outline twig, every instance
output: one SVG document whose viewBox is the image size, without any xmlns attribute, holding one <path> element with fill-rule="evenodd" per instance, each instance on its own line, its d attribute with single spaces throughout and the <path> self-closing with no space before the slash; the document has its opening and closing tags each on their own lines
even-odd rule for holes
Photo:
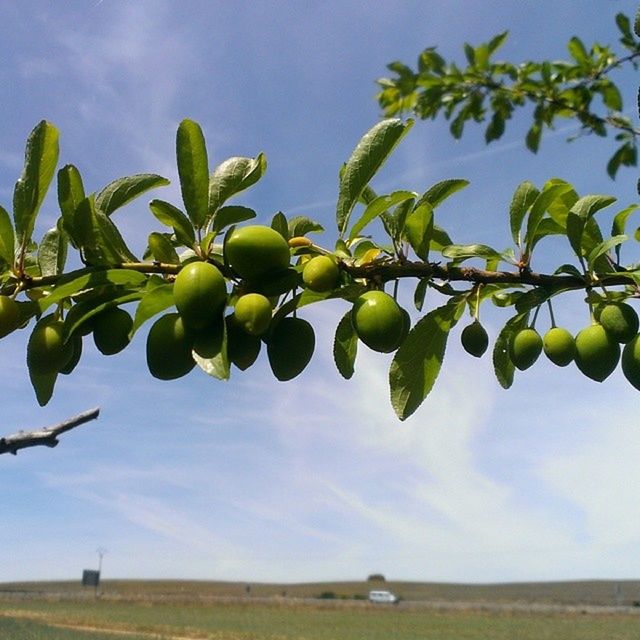
<svg viewBox="0 0 640 640">
<path fill-rule="evenodd" d="M 57 446 L 59 435 L 76 427 L 84 423 L 97 418 L 100 410 L 98 407 L 75 416 L 55 425 L 34 431 L 20 431 L 9 436 L 0 438 L 0 454 L 9 453 L 16 455 L 18 450 L 29 447 L 41 445 L 51 447 Z"/>
</svg>

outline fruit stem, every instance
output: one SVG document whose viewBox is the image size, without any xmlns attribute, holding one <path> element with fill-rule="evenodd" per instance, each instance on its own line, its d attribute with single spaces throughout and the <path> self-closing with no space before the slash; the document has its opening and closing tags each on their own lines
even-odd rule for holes
<svg viewBox="0 0 640 640">
<path fill-rule="evenodd" d="M 551 322 L 551 328 L 556 328 L 556 323 L 553 311 L 552 304 L 550 299 L 547 300 L 547 301 Z"/>
<path fill-rule="evenodd" d="M 393 297 L 396 302 L 397 302 L 397 297 L 399 285 L 399 279 L 396 279 L 394 282 L 393 293 Z"/>
<path fill-rule="evenodd" d="M 540 310 L 540 305 L 538 305 L 535 310 L 533 318 L 531 323 L 530 328 L 533 329 L 535 328 L 535 324 L 537 320 L 538 315 Z"/>
<path fill-rule="evenodd" d="M 482 285 L 483 284 L 480 284 L 475 287 L 476 291 L 476 298 L 474 312 L 473 314 L 474 320 L 479 321 L 480 299 L 480 292 Z"/>
</svg>

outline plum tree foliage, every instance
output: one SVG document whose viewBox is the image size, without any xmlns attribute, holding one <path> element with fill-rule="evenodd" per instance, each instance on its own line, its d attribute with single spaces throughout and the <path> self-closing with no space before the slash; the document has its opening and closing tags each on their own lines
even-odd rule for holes
<svg viewBox="0 0 640 640">
<path fill-rule="evenodd" d="M 621 247 L 631 239 L 626 226 L 638 204 L 614 212 L 609 234 L 598 221 L 600 212 L 613 206 L 616 198 L 604 195 L 579 195 L 570 183 L 556 178 L 537 186 L 526 180 L 517 187 L 508 207 L 508 227 L 514 247 L 503 252 L 482 244 L 456 244 L 436 219 L 437 206 L 468 184 L 464 179 L 446 179 L 419 193 L 408 189 L 376 194 L 369 183 L 413 125 L 397 116 L 410 109 L 420 118 L 449 117 L 453 136 L 461 136 L 465 122 L 489 120 L 486 142 L 499 138 L 516 108 L 531 102 L 535 108 L 525 144 L 536 152 L 543 132 L 559 118 L 577 118 L 583 130 L 601 136 L 614 129 L 621 144 L 606 167 L 613 178 L 620 167 L 636 165 L 638 131 L 623 113 L 621 92 L 609 76 L 625 63 L 635 67 L 640 56 L 640 28 L 621 13 L 616 18 L 625 55 L 619 56 L 599 44 L 588 50 L 576 36 L 569 41 L 570 62 L 494 62 L 492 57 L 508 36 L 504 33 L 475 48 L 465 44 L 466 69 L 445 61 L 432 47 L 420 53 L 417 72 L 398 62 L 388 66 L 398 77 L 380 81 L 379 101 L 388 116 L 364 134 L 339 172 L 335 243 L 329 247 L 318 244 L 311 235 L 324 230 L 316 220 L 275 213 L 269 226 L 252 224 L 256 211 L 229 201 L 264 177 L 266 156 L 229 158 L 210 171 L 204 135 L 198 123 L 185 118 L 177 129 L 176 154 L 182 201 L 179 205 L 155 198 L 148 205 L 160 228 L 150 234 L 143 257 L 134 256 L 111 215 L 145 193 L 169 183 L 165 178 L 151 173 L 123 177 L 88 195 L 77 167 L 69 163 L 58 169 L 58 129 L 42 120 L 27 138 L 24 170 L 15 185 L 12 216 L 0 206 L 0 334 L 28 328 L 27 366 L 38 402 L 44 406 L 52 396 L 57 376 L 71 374 L 81 357 L 82 340 L 91 333 L 105 356 L 120 351 L 147 321 L 153 321 L 147 340 L 147 368 L 157 379 L 173 380 L 198 367 L 213 378 L 228 379 L 233 365 L 241 371 L 253 365 L 263 344 L 276 379 L 286 381 L 301 373 L 313 355 L 315 340 L 312 324 L 296 315 L 308 305 L 341 298 L 347 308 L 336 329 L 333 353 L 338 372 L 346 379 L 352 377 L 360 344 L 384 352 L 393 352 L 389 374 L 391 403 L 401 421 L 413 413 L 432 389 L 441 367 L 449 334 L 468 309 L 473 320 L 463 335 L 463 348 L 480 358 L 488 347 L 488 337 L 480 322 L 480 305 L 492 303 L 509 314 L 492 348 L 494 369 L 500 385 L 510 387 L 516 370 L 531 366 L 543 350 L 543 340 L 534 327 L 539 308 L 548 305 L 555 330 L 551 301 L 568 292 L 583 291 L 594 322 L 575 339 L 565 329 L 545 336 L 544 353 L 560 367 L 575 362 L 585 375 L 602 382 L 622 359 L 623 374 L 639 389 L 640 354 L 637 317 L 628 300 L 639 296 L 640 266 L 621 264 Z M 536 273 L 531 266 L 534 253 L 552 236 L 565 238 L 567 253 L 552 273 Z M 60 217 L 38 242 L 33 236 L 37 216 L 49 187 L 55 180 Z M 410 315 L 397 304 L 399 286 L 413 282 L 415 308 L 422 315 L 410 329 Z M 428 290 L 443 303 L 426 312 L 424 305 Z M 381 222 L 378 235 L 369 232 L 375 219 Z M 66 267 L 70 251 L 78 256 Z"/>
</svg>

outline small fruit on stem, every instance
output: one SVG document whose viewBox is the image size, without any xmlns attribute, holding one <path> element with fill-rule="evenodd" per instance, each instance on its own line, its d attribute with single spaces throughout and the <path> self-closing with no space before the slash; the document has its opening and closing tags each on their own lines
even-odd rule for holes
<svg viewBox="0 0 640 640">
<path fill-rule="evenodd" d="M 575 354 L 575 340 L 571 333 L 566 329 L 559 327 L 553 327 L 545 333 L 543 340 L 543 349 L 547 357 L 555 364 L 562 367 L 567 365 L 574 360 Z"/>
<path fill-rule="evenodd" d="M 378 352 L 389 353 L 397 349 L 406 335 L 406 318 L 401 309 L 393 297 L 382 291 L 368 291 L 361 295 L 355 300 L 351 313 L 351 318 L 354 329 L 360 340 L 373 350 Z"/>
<path fill-rule="evenodd" d="M 514 366 L 520 370 L 525 370 L 532 366 L 539 357 L 543 347 L 543 340 L 536 330 L 532 328 L 526 328 L 518 331 L 513 335 L 509 345 L 509 355 Z"/>
<path fill-rule="evenodd" d="M 324 255 L 320 255 L 312 258 L 303 267 L 302 278 L 305 286 L 313 291 L 320 292 L 325 292 L 333 290 L 336 286 L 340 275 L 340 271 L 336 263 L 331 257 Z"/>
<path fill-rule="evenodd" d="M 268 298 L 261 294 L 255 293 L 249 293 L 240 297 L 236 302 L 234 311 L 235 319 L 240 326 L 249 334 L 253 336 L 259 336 L 265 333 L 269 327 L 272 316 L 272 307 Z"/>
<path fill-rule="evenodd" d="M 615 369 L 620 358 L 620 345 L 607 332 L 601 324 L 594 324 L 581 330 L 577 335 L 575 341 L 576 351 L 575 358 L 576 364 L 581 372 L 588 377 L 596 381 L 601 382 L 609 376 Z"/>
<path fill-rule="evenodd" d="M 472 323 L 466 326 L 461 333 L 461 343 L 466 352 L 476 357 L 480 357 L 487 351 L 489 340 L 487 332 L 476 318 Z"/>
</svg>

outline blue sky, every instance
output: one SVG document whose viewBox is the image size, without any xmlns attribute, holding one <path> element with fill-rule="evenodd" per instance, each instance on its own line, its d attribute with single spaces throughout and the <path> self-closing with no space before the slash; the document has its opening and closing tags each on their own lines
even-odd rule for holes
<svg viewBox="0 0 640 640">
<path fill-rule="evenodd" d="M 97 547 L 105 547 L 104 578 L 186 578 L 279 581 L 358 579 L 378 571 L 393 579 L 460 581 L 550 580 L 572 578 L 638 578 L 640 569 L 638 396 L 617 370 L 603 385 L 587 380 L 574 368 L 558 369 L 542 360 L 504 392 L 494 379 L 489 358 L 473 359 L 462 352 L 454 333 L 435 391 L 410 420 L 399 424 L 390 407 L 386 380 L 389 358 L 361 348 L 353 381 L 343 382 L 332 363 L 331 340 L 346 303 L 337 302 L 303 313 L 317 327 L 317 355 L 302 376 L 286 385 L 271 378 L 266 358 L 225 384 L 199 373 L 165 384 L 147 375 L 142 330 L 124 353 L 105 359 L 86 341 L 84 360 L 72 376 L 60 380 L 53 400 L 44 410 L 37 406 L 24 365 L 27 331 L 0 342 L 3 433 L 51 424 L 93 406 L 101 406 L 101 418 L 67 435 L 56 450 L 39 448 L 0 458 L 4 508 L 0 536 L 0 581 L 80 577 L 82 569 L 97 565 Z M 332 244 L 338 169 L 362 134 L 379 119 L 374 82 L 394 58 L 413 63 L 422 48 L 437 44 L 443 56 L 461 58 L 462 42 L 481 42 L 507 28 L 511 35 L 501 54 L 510 59 L 566 57 L 565 42 L 576 33 L 586 41 L 615 42 L 614 13 L 634 14 L 637 2 L 560 0 L 522 3 L 489 1 L 367 3 L 341 0 L 322 3 L 117 0 L 54 2 L 29 0 L 0 9 L 2 119 L 0 123 L 0 202 L 9 209 L 27 134 L 44 117 L 61 129 L 61 163 L 76 163 L 91 191 L 122 175 L 153 171 L 172 179 L 172 185 L 149 195 L 179 202 L 174 156 L 175 128 L 187 116 L 202 123 L 212 166 L 232 155 L 268 154 L 268 175 L 237 201 L 255 208 L 264 223 L 277 211 L 310 216 L 326 225 L 321 242 Z M 501 141 L 484 148 L 479 128 L 454 143 L 444 122 L 418 122 L 375 181 L 379 190 L 405 188 L 420 191 L 445 178 L 468 178 L 472 184 L 439 210 L 440 222 L 457 242 L 483 241 L 502 249 L 510 245 L 506 214 L 513 189 L 525 178 L 539 184 L 556 175 L 573 182 L 580 193 L 608 193 L 619 197 L 620 208 L 634 201 L 637 172 L 623 169 L 615 183 L 603 171 L 613 143 L 587 139 L 567 144 L 570 127 L 544 139 L 538 158 L 523 149 L 524 118 L 516 118 Z M 129 244 L 140 254 L 154 222 L 143 200 L 116 214 Z M 574 332 L 588 323 L 586 308 L 576 299 L 556 314 Z M 50 228 L 58 214 L 53 193 L 46 201 L 37 230 Z M 632 109 L 638 82 L 632 73 L 616 75 Z M 488 307 L 482 316 L 493 338 L 507 315 Z"/>
</svg>

